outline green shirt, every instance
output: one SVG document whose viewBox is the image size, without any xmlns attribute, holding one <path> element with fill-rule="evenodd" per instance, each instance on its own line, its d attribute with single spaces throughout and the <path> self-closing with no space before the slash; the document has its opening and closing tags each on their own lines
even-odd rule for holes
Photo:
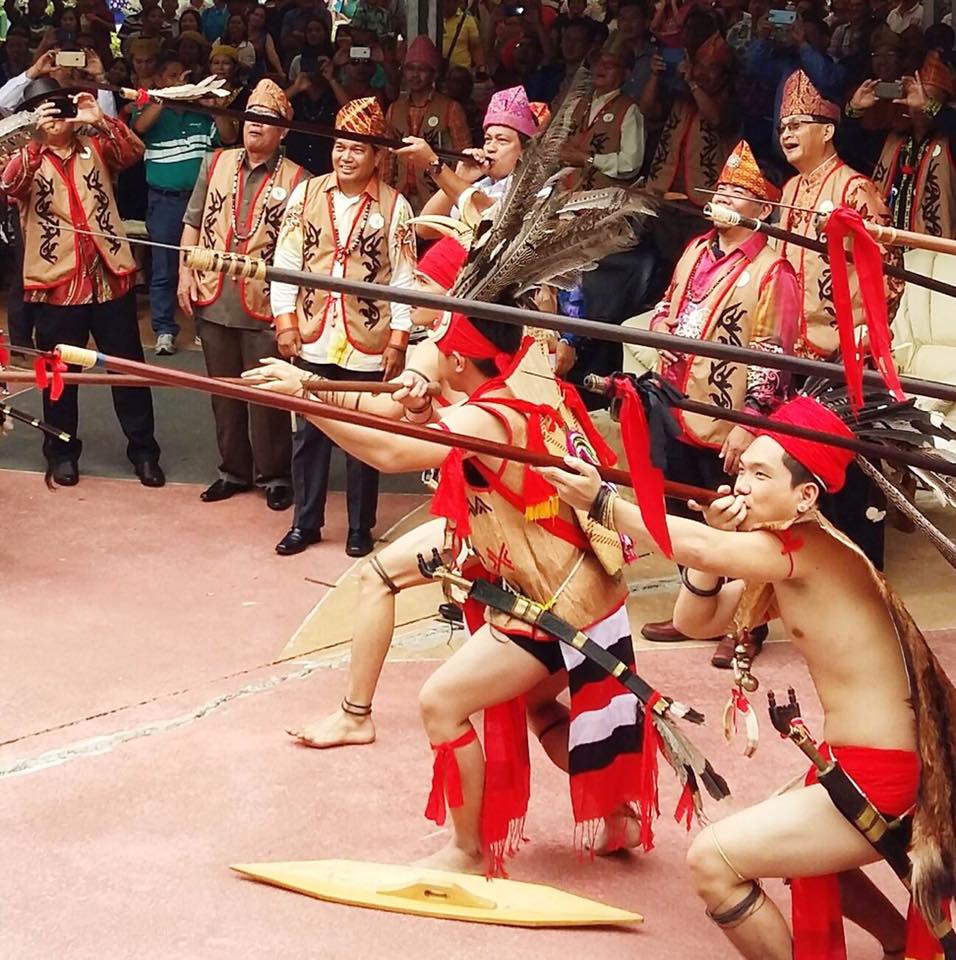
<svg viewBox="0 0 956 960">
<path fill-rule="evenodd" d="M 164 190 L 191 191 L 196 183 L 202 161 L 208 152 L 219 146 L 219 135 L 213 119 L 203 114 L 191 111 L 180 112 L 166 108 L 148 131 L 141 136 L 146 148 L 145 153 L 146 178 L 149 186 Z M 133 109 L 133 120 L 142 112 L 138 109 Z"/>
</svg>

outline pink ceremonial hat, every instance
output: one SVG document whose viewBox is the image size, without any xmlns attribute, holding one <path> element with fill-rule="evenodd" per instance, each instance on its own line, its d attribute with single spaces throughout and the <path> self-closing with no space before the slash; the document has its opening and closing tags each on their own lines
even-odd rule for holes
<svg viewBox="0 0 956 960">
<path fill-rule="evenodd" d="M 432 40 L 426 35 L 420 33 L 412 42 L 408 48 L 404 61 L 405 65 L 414 64 L 422 64 L 437 71 L 440 67 L 441 59 L 437 48 Z"/>
<path fill-rule="evenodd" d="M 537 131 L 538 125 L 530 106 L 525 89 L 521 86 L 497 92 L 492 96 L 483 121 L 483 130 L 493 125 L 499 125 L 509 127 L 526 136 L 533 136 Z"/>
</svg>

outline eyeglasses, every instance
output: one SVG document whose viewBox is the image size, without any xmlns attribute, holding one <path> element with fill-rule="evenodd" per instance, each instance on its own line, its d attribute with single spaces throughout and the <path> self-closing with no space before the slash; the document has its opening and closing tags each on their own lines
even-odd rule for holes
<svg viewBox="0 0 956 960">
<path fill-rule="evenodd" d="M 777 128 L 777 132 L 780 136 L 787 132 L 796 133 L 803 129 L 805 126 L 824 123 L 824 121 L 816 120 L 812 118 L 801 118 L 801 119 L 778 123 Z"/>
</svg>

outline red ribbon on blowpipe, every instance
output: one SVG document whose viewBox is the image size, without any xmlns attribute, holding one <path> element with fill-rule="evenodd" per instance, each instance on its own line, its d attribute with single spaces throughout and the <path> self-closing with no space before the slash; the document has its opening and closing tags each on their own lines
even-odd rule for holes
<svg viewBox="0 0 956 960">
<path fill-rule="evenodd" d="M 892 338 L 890 334 L 884 283 L 882 250 L 866 229 L 859 211 L 844 206 L 836 209 L 829 217 L 826 228 L 834 304 L 842 358 L 846 374 L 849 400 L 855 412 L 863 403 L 863 366 L 867 349 L 855 336 L 853 307 L 849 283 L 848 261 L 845 240 L 850 238 L 860 289 L 869 350 L 889 390 L 902 402 L 905 398 L 892 357 Z"/>
<path fill-rule="evenodd" d="M 5 340 L 4 335 L 0 332 L 0 368 L 9 366 L 10 361 L 10 353 Z"/>
<path fill-rule="evenodd" d="M 615 380 L 615 392 L 622 400 L 620 416 L 622 439 L 637 504 L 648 532 L 666 557 L 672 558 L 672 547 L 669 535 L 665 505 L 665 484 L 662 472 L 653 464 L 650 453 L 650 438 L 643 405 L 630 378 L 620 377 Z"/>
<path fill-rule="evenodd" d="M 36 386 L 42 390 L 49 388 L 50 401 L 56 402 L 62 395 L 64 388 L 63 373 L 67 372 L 68 367 L 60 358 L 59 354 L 54 352 L 51 356 L 38 356 L 34 362 L 34 370 Z"/>
</svg>

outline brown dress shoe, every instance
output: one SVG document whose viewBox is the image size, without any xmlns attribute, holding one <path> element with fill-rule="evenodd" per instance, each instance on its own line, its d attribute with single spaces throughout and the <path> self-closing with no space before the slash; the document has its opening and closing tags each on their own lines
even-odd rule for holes
<svg viewBox="0 0 956 960">
<path fill-rule="evenodd" d="M 674 643 L 695 639 L 685 635 L 675 628 L 672 620 L 648 623 L 641 628 L 641 635 L 649 641 L 660 643 Z"/>
<path fill-rule="evenodd" d="M 762 650 L 763 637 L 758 635 L 756 638 L 752 633 L 747 632 L 739 637 L 735 634 L 728 634 L 719 639 L 719 642 L 711 661 L 713 666 L 719 669 L 731 669 L 736 647 L 740 642 L 744 647 L 746 656 L 752 663 Z"/>
</svg>

